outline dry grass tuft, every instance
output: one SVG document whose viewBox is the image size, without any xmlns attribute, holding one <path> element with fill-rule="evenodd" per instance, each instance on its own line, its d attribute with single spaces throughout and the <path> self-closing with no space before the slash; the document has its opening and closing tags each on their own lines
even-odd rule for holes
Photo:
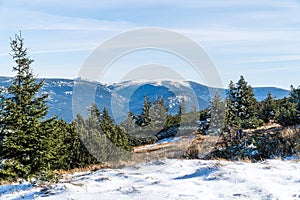
<svg viewBox="0 0 300 200">
<path fill-rule="evenodd" d="M 76 168 L 68 170 L 57 170 L 54 172 L 60 175 L 71 174 L 73 174 L 77 172 L 91 172 L 106 168 L 112 168 L 108 165 L 110 164 L 98 164 L 96 165 L 91 165 L 81 168 Z"/>
</svg>

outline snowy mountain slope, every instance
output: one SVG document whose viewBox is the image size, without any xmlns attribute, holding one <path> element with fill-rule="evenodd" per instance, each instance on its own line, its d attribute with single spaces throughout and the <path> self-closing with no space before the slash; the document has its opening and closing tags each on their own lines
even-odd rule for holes
<svg viewBox="0 0 300 200">
<path fill-rule="evenodd" d="M 6 200 L 11 199 L 75 199 L 82 199 L 86 200 L 101 199 L 154 199 L 158 200 L 163 199 L 248 199 L 300 199 L 300 166 L 299 161 L 268 160 L 263 162 L 254 163 L 219 161 L 188 160 L 163 160 L 121 169 L 104 169 L 93 172 L 81 173 L 76 173 L 71 175 L 67 175 L 60 183 L 46 186 L 33 186 L 29 184 L 23 184 L 0 186 L 0 199 Z"/>
<path fill-rule="evenodd" d="M 281 99 L 279 98 L 287 97 L 289 95 L 289 91 L 280 88 L 272 87 L 256 87 L 252 89 L 255 95 L 255 98 L 259 101 L 265 99 L 269 91 L 271 93 L 273 97 L 276 97 L 276 99 Z"/>
<path fill-rule="evenodd" d="M 188 112 L 194 106 L 198 107 L 199 110 L 207 107 L 211 98 L 215 90 L 223 91 L 220 89 L 210 88 L 204 85 L 190 81 L 168 81 L 136 82 L 128 81 L 109 85 L 104 85 L 97 82 L 97 89 L 95 95 L 95 102 L 100 108 L 107 107 L 110 113 L 113 113 L 112 107 L 117 111 L 118 115 L 116 120 L 121 121 L 125 119 L 129 110 L 137 114 L 141 112 L 145 94 L 153 102 L 156 97 L 157 98 L 163 97 L 168 107 L 170 113 L 177 113 L 180 102 L 184 99 Z M 49 112 L 49 116 L 57 115 L 67 121 L 71 121 L 73 119 L 72 106 L 72 99 L 74 83 L 74 80 L 62 79 L 45 79 L 45 83 L 41 91 L 50 94 L 48 104 L 50 108 Z M 289 91 L 277 88 L 254 88 L 254 92 L 257 99 L 260 100 L 264 99 L 269 91 L 278 98 L 281 98 L 289 95 Z M 7 77 L 0 77 L 0 87 L 6 87 L 10 85 L 12 79 Z"/>
</svg>

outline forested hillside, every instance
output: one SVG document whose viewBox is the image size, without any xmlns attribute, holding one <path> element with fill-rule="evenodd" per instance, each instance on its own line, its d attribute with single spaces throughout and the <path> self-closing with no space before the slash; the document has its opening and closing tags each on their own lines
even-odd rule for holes
<svg viewBox="0 0 300 200">
<path fill-rule="evenodd" d="M 209 106 L 211 98 L 213 97 L 214 93 L 208 91 L 220 91 L 227 94 L 229 93 L 229 89 L 224 90 L 211 88 L 196 82 L 188 81 L 165 81 L 140 82 L 128 81 L 109 85 L 98 83 L 95 95 L 95 103 L 99 109 L 107 108 L 110 114 L 112 114 L 112 109 L 111 104 L 112 98 L 117 98 L 118 102 L 114 105 L 122 113 L 120 118 L 116 119 L 120 123 L 127 115 L 127 109 L 136 114 L 141 111 L 143 104 L 144 96 L 148 96 L 152 103 L 156 97 L 162 97 L 164 100 L 170 114 L 175 114 L 177 113 L 181 98 L 185 98 L 186 107 L 189 112 L 195 105 L 198 110 L 202 110 Z M 48 117 L 55 115 L 64 120 L 70 122 L 74 119 L 72 111 L 72 103 L 74 84 L 80 80 L 56 79 L 43 79 L 37 78 L 37 82 L 43 80 L 44 82 L 39 92 L 48 94 L 47 104 L 49 107 Z M 289 91 L 287 90 L 274 87 L 254 87 L 253 89 L 255 97 L 259 102 L 266 98 L 269 92 L 278 99 L 289 96 Z M 0 77 L 0 87 L 5 88 L 12 84 L 13 78 L 7 77 Z M 175 95 L 176 92 L 180 93 L 180 97 Z"/>
</svg>

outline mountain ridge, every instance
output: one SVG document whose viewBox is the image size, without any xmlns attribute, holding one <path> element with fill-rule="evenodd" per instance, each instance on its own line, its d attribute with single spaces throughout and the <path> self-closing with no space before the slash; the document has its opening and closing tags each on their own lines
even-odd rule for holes
<svg viewBox="0 0 300 200">
<path fill-rule="evenodd" d="M 144 99 L 144 96 L 148 96 L 151 102 L 153 102 L 155 98 L 163 97 L 170 113 L 174 114 L 178 111 L 178 107 L 181 101 L 185 101 L 187 111 L 190 111 L 193 106 L 195 106 L 200 110 L 205 108 L 209 105 L 209 101 L 216 91 L 224 95 L 229 91 L 225 89 L 208 87 L 202 84 L 192 81 L 173 81 L 161 80 L 159 81 L 127 81 L 119 83 L 108 84 L 104 84 L 97 82 L 92 83 L 96 85 L 95 102 L 101 110 L 105 105 L 111 114 L 112 114 L 115 107 L 117 107 L 118 116 L 115 120 L 119 122 L 125 119 L 129 110 L 136 114 L 140 114 Z M 43 87 L 41 89 L 41 93 L 48 93 L 49 95 L 48 103 L 49 109 L 49 116 L 57 115 L 59 117 L 69 122 L 73 120 L 72 103 L 74 84 L 81 82 L 89 82 L 85 80 L 60 78 L 39 78 L 36 80 L 45 80 Z M 253 89 L 256 99 L 260 101 L 266 98 L 268 92 L 270 91 L 272 95 L 279 99 L 289 95 L 289 91 L 287 90 L 275 87 L 254 87 Z M 8 87 L 11 83 L 13 78 L 11 77 L 0 76 L 0 87 Z"/>
</svg>

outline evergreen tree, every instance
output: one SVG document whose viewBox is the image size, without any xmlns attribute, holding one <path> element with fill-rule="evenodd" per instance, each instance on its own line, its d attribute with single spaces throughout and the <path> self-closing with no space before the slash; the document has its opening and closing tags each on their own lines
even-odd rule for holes
<svg viewBox="0 0 300 200">
<path fill-rule="evenodd" d="M 179 108 L 178 115 L 180 115 L 181 117 L 181 115 L 186 113 L 186 110 L 185 99 L 183 96 L 180 100 Z"/>
<path fill-rule="evenodd" d="M 154 102 L 152 107 L 150 109 L 150 123 L 152 131 L 156 132 L 162 130 L 164 126 L 166 120 L 167 114 L 167 109 L 164 104 L 165 104 L 163 98 L 158 99 L 157 97 Z"/>
<path fill-rule="evenodd" d="M 247 83 L 243 77 L 242 75 L 239 80 L 236 84 L 230 83 L 229 88 L 229 94 L 227 102 L 227 111 L 226 115 L 228 124 L 229 125 L 236 128 L 236 129 L 247 128 L 254 128 L 258 126 L 259 126 L 260 122 L 257 118 L 258 111 L 257 108 L 257 102 L 254 96 L 254 94 L 251 86 Z"/>
<path fill-rule="evenodd" d="M 300 123 L 299 117 L 299 113 L 297 109 L 297 105 L 294 101 L 293 103 L 290 98 L 286 98 L 285 96 L 285 98 L 278 100 L 278 114 L 276 117 L 276 121 L 282 125 L 285 126 L 295 125 L 299 123 Z"/>
<path fill-rule="evenodd" d="M 277 113 L 276 117 L 276 121 L 284 126 L 286 126 L 298 124 L 300 123 L 300 87 L 296 88 L 295 89 L 292 85 L 289 98 L 284 98 L 277 101 L 278 103 Z"/>
<path fill-rule="evenodd" d="M 144 98 L 144 103 L 143 105 L 141 117 L 139 121 L 138 120 L 138 125 L 143 127 L 149 125 L 151 120 L 150 117 L 150 115 L 151 103 L 148 97 L 146 95 Z"/>
<path fill-rule="evenodd" d="M 4 140 L 3 139 L 3 135 L 1 133 L 3 129 L 3 123 L 2 125 L 3 117 L 3 113 L 2 115 L 3 107 L 3 103 L 5 98 L 4 93 L 3 95 L 5 89 L 1 87 L 0 88 L 0 141 Z M 1 156 L 0 154 L 0 158 L 1 160 Z"/>
<path fill-rule="evenodd" d="M 39 91 L 45 81 L 37 81 L 30 66 L 33 61 L 28 56 L 28 50 L 24 46 L 24 40 L 21 35 L 15 35 L 15 38 L 11 40 L 10 44 L 12 52 L 12 57 L 16 64 L 13 68 L 13 71 L 16 72 L 12 85 L 7 88 L 8 95 L 3 97 L 2 105 L 2 109 L 0 121 L 1 126 L 0 135 L 0 156 L 3 161 L 0 168 L 0 174 L 5 177 L 18 178 L 16 177 L 27 178 L 30 174 L 34 174 L 43 170 L 51 168 L 49 161 L 55 157 L 55 152 L 49 149 L 49 144 L 54 142 L 52 140 L 53 124 L 54 118 L 49 119 L 45 119 L 48 109 L 46 102 L 48 95 L 44 94 L 39 94 Z"/>
<path fill-rule="evenodd" d="M 226 100 L 226 107 L 225 120 L 225 124 L 228 126 L 233 126 L 238 129 L 242 128 L 240 126 L 240 120 L 237 115 L 237 111 L 238 111 L 236 106 L 235 105 L 236 103 L 234 102 L 235 98 L 235 86 L 233 82 L 231 81 L 230 80 L 229 88 L 229 92 L 228 97 Z"/>
<path fill-rule="evenodd" d="M 114 125 L 114 121 L 110 116 L 106 107 L 104 107 L 102 112 L 99 112 L 98 108 L 96 106 L 95 108 L 99 114 L 95 116 L 99 117 L 98 118 L 102 132 L 108 137 L 110 138 L 111 134 L 113 134 L 114 130 L 113 132 Z"/>
<path fill-rule="evenodd" d="M 74 168 L 84 167 L 91 164 L 97 164 L 100 162 L 94 157 L 93 157 L 82 143 L 79 136 L 78 132 L 78 128 L 81 126 L 82 127 L 81 132 L 83 128 L 86 130 L 87 126 L 85 126 L 85 123 L 79 114 L 76 119 L 72 123 L 68 124 L 63 120 L 56 120 L 55 125 L 58 131 L 56 143 L 56 148 L 59 147 L 58 153 L 53 162 L 55 165 L 54 169 L 66 169 L 66 170 Z M 55 149 L 55 147 L 52 148 Z"/>
<path fill-rule="evenodd" d="M 75 150 L 74 162 L 80 166 L 84 166 L 84 163 L 93 163 L 94 159 L 86 152 L 87 150 L 101 162 L 105 162 L 110 161 L 110 156 L 112 151 L 111 149 L 113 146 L 111 142 L 101 130 L 98 117 L 95 113 L 89 109 L 89 114 L 86 120 L 78 113 L 76 120 L 75 118 L 76 129 L 81 140 L 85 148 L 81 147 L 79 152 Z"/>
<path fill-rule="evenodd" d="M 297 87 L 299 88 L 293 88 L 295 87 L 291 86 L 291 90 L 290 95 L 291 101 L 296 104 L 296 118 L 295 122 L 296 124 L 300 123 L 300 86 Z"/>
<path fill-rule="evenodd" d="M 138 127 L 136 125 L 136 120 L 134 120 L 134 115 L 133 113 L 129 111 L 127 117 L 125 121 L 120 124 L 121 128 L 122 126 L 128 134 L 133 134 Z"/>
<path fill-rule="evenodd" d="M 274 120 L 276 116 L 276 102 L 274 98 L 272 96 L 270 92 L 268 92 L 268 94 L 265 100 L 263 100 L 260 104 L 260 110 L 259 108 L 260 118 L 266 123 L 270 121 L 270 120 Z"/>
<path fill-rule="evenodd" d="M 211 105 L 209 110 L 210 120 L 210 127 L 211 131 L 215 133 L 219 133 L 224 126 L 225 108 L 225 104 L 223 100 L 221 98 L 218 92 L 216 92 L 214 97 L 213 97 L 211 101 Z"/>
<path fill-rule="evenodd" d="M 90 108 L 90 119 L 97 119 L 100 127 L 100 129 L 98 129 L 102 135 L 106 136 L 115 146 L 124 150 L 130 151 L 133 149 L 130 145 L 128 140 L 128 136 L 123 128 L 119 127 L 118 125 L 114 124 L 114 120 L 110 116 L 106 107 L 104 107 L 102 112 L 101 113 L 95 104 L 92 104 Z M 94 127 L 97 128 L 97 127 L 98 126 Z"/>
<path fill-rule="evenodd" d="M 164 129 L 167 129 L 171 127 L 178 126 L 179 126 L 181 118 L 179 115 L 167 115 L 166 120 L 164 125 Z"/>
</svg>

